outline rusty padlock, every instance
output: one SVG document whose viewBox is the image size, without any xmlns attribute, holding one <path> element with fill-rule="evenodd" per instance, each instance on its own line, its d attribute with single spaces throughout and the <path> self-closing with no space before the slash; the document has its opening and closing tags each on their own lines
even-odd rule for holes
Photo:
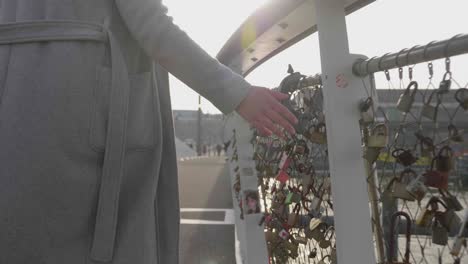
<svg viewBox="0 0 468 264">
<path fill-rule="evenodd" d="M 468 89 L 466 88 L 459 88 L 455 94 L 455 98 L 456 100 L 459 104 L 464 110 L 468 110 Z"/>
<path fill-rule="evenodd" d="M 438 112 L 439 105 L 441 104 L 441 96 L 437 91 L 433 91 L 430 95 L 428 99 L 424 104 L 421 111 L 421 115 L 433 121 L 436 121 Z M 432 100 L 435 94 L 436 98 L 437 96 L 437 100 L 435 105 L 432 105 Z"/>
<path fill-rule="evenodd" d="M 413 105 L 418 88 L 418 84 L 416 81 L 412 81 L 404 92 L 400 97 L 397 103 L 397 109 L 404 113 L 406 113 L 410 112 L 412 105 Z M 413 91 L 410 89 L 414 87 Z"/>
<path fill-rule="evenodd" d="M 435 166 L 438 171 L 443 172 L 449 172 L 453 169 L 454 165 L 453 156 L 453 150 L 448 146 L 444 146 L 439 150 L 438 154 L 435 158 Z"/>
<path fill-rule="evenodd" d="M 390 239 L 389 248 L 390 248 L 387 261 L 387 264 L 410 264 L 410 252 L 411 230 L 411 218 L 407 213 L 403 212 L 400 211 L 393 214 L 391 218 Z M 395 245 L 396 241 L 394 241 L 394 238 L 399 236 L 395 236 L 394 233 L 396 228 L 395 227 L 397 220 L 400 216 L 406 218 L 406 247 L 403 262 L 399 262 L 397 258 L 397 256 L 393 256 L 393 252 L 395 252 Z"/>
<path fill-rule="evenodd" d="M 396 161 L 406 167 L 410 166 L 415 163 L 418 159 L 412 154 L 411 150 L 408 149 L 398 148 L 392 152 L 392 156 L 396 159 Z"/>
<path fill-rule="evenodd" d="M 371 130 L 371 132 L 368 138 L 367 146 L 369 147 L 380 148 L 386 147 L 388 143 L 388 130 L 387 125 L 383 123 L 379 123 L 374 126 Z"/>
<path fill-rule="evenodd" d="M 447 189 L 448 187 L 448 172 L 442 172 L 435 169 L 434 167 L 436 156 L 432 161 L 430 169 L 423 174 L 425 181 L 426 186 L 431 187 L 442 189 Z"/>
<path fill-rule="evenodd" d="M 326 128 L 325 123 L 320 123 L 318 124 L 309 128 L 308 139 L 312 142 L 318 144 L 326 144 L 327 142 Z"/>
</svg>

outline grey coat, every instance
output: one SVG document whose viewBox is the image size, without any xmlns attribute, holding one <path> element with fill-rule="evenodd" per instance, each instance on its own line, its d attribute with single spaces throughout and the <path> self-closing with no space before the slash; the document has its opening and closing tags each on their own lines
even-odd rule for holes
<svg viewBox="0 0 468 264">
<path fill-rule="evenodd" d="M 187 35 L 173 24 L 160 0 L 0 0 L 0 263 L 17 264 L 82 264 L 97 263 L 134 264 L 178 263 L 179 213 L 177 173 L 167 70 L 211 101 L 225 113 L 232 112 L 251 88 L 248 83 L 202 51 Z"/>
</svg>

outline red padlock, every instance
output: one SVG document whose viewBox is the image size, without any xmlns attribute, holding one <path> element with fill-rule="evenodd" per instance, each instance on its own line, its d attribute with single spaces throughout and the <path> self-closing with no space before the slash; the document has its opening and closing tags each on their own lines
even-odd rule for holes
<svg viewBox="0 0 468 264">
<path fill-rule="evenodd" d="M 423 175 L 425 179 L 425 183 L 427 186 L 446 190 L 447 188 L 448 190 L 448 184 L 449 172 L 442 172 L 434 169 L 436 159 L 435 157 L 432 161 L 431 168 Z"/>
</svg>

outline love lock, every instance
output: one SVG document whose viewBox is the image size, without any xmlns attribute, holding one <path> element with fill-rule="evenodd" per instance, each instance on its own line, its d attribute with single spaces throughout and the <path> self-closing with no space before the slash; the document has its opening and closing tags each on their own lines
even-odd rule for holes
<svg viewBox="0 0 468 264">
<path fill-rule="evenodd" d="M 406 190 L 414 197 L 415 197 L 417 201 L 421 201 L 425 196 L 428 190 L 424 182 L 422 181 L 423 175 L 420 175 L 415 178 L 406 186 Z"/>
<path fill-rule="evenodd" d="M 439 105 L 441 104 L 441 95 L 437 91 L 433 91 L 429 97 L 428 101 L 424 103 L 421 113 L 422 116 L 427 118 L 433 121 L 436 121 L 438 112 Z M 435 94 L 437 98 L 437 102 L 436 105 L 432 105 L 432 100 L 434 96 Z"/>
<path fill-rule="evenodd" d="M 443 246 L 447 245 L 448 241 L 448 231 L 445 227 L 441 225 L 437 219 L 436 219 L 433 224 L 432 229 L 432 243 Z"/>
<path fill-rule="evenodd" d="M 464 141 L 463 134 L 464 133 L 460 133 L 458 129 L 455 125 L 451 124 L 448 127 L 448 131 L 449 139 L 452 141 L 460 143 Z"/>
<path fill-rule="evenodd" d="M 448 208 L 453 209 L 456 211 L 460 211 L 463 210 L 463 207 L 459 200 L 458 200 L 456 196 L 454 196 L 446 189 L 439 189 L 439 194 L 440 192 L 443 201 L 444 201 Z"/>
<path fill-rule="evenodd" d="M 415 96 L 418 89 L 418 84 L 416 81 L 412 81 L 404 92 L 400 97 L 397 103 L 397 109 L 401 111 L 402 112 L 407 113 L 410 111 L 415 99 Z M 411 89 L 413 86 L 415 90 L 411 91 Z"/>
<path fill-rule="evenodd" d="M 326 230 L 327 226 L 320 218 L 315 218 L 310 220 L 309 226 L 305 231 L 306 237 L 313 239 L 319 242 L 325 238 L 324 231 Z"/>
<path fill-rule="evenodd" d="M 399 149 L 395 149 L 392 153 L 392 155 L 396 160 L 396 161 L 406 167 L 410 166 L 416 162 L 417 160 L 417 158 L 413 155 L 411 151 L 406 149 L 398 148 Z"/>
<path fill-rule="evenodd" d="M 432 161 L 430 169 L 423 174 L 425 181 L 426 186 L 431 187 L 442 189 L 448 189 L 448 180 L 449 176 L 448 172 L 442 172 L 434 168 L 434 164 L 435 164 L 436 159 L 435 157 Z"/>
<path fill-rule="evenodd" d="M 440 82 L 439 87 L 437 92 L 440 94 L 443 94 L 448 93 L 451 87 L 452 82 L 451 79 L 452 76 L 450 72 L 446 72 L 443 77 L 443 80 Z"/>
<path fill-rule="evenodd" d="M 392 195 L 393 197 L 408 201 L 414 201 L 415 197 L 407 190 L 407 187 L 411 179 L 416 179 L 417 177 L 416 172 L 410 169 L 406 169 L 400 173 L 399 177 L 394 177 L 389 183 L 388 188 L 393 185 Z"/>
<path fill-rule="evenodd" d="M 375 116 L 373 106 L 373 101 L 372 97 L 367 97 L 369 98 L 363 99 L 361 100 L 359 104 L 359 108 L 362 122 L 365 124 L 371 123 L 374 122 Z"/>
<path fill-rule="evenodd" d="M 320 241 L 319 242 L 319 247 L 325 249 L 331 246 L 332 244 L 332 239 L 334 235 L 335 231 L 334 227 L 332 226 L 331 226 L 325 231 L 324 236 L 324 238 Z"/>
<path fill-rule="evenodd" d="M 453 156 L 453 150 L 448 146 L 443 146 L 445 147 L 441 148 L 438 154 L 435 158 L 435 165 L 437 170 L 441 172 L 449 172 L 453 169 L 454 165 Z"/>
<path fill-rule="evenodd" d="M 423 135 L 421 131 L 419 131 L 415 133 L 415 135 L 418 141 L 419 141 L 420 153 L 422 157 L 433 158 L 434 154 L 435 147 L 432 139 Z"/>
<path fill-rule="evenodd" d="M 372 128 L 371 133 L 368 138 L 367 146 L 369 147 L 380 148 L 387 146 L 388 142 L 388 129 L 386 124 L 382 123 L 376 125 Z"/>
<path fill-rule="evenodd" d="M 457 230 L 458 230 L 459 227 L 461 223 L 461 219 L 460 218 L 456 213 L 454 209 L 450 209 L 443 203 L 445 210 L 444 212 L 436 212 L 436 217 L 439 222 L 446 228 L 450 231 Z"/>
<path fill-rule="evenodd" d="M 460 105 L 464 110 L 468 110 L 468 89 L 466 88 L 459 88 L 455 94 L 455 98 Z"/>
<path fill-rule="evenodd" d="M 429 226 L 435 216 L 435 214 L 438 209 L 438 204 L 440 201 L 437 197 L 432 197 L 428 202 L 426 205 L 418 215 L 415 222 L 417 226 L 424 227 L 425 227 Z"/>
<path fill-rule="evenodd" d="M 318 144 L 326 144 L 327 140 L 326 132 L 326 128 L 325 123 L 320 123 L 315 126 L 311 126 L 309 129 L 308 135 L 308 139 L 312 142 Z"/>
<path fill-rule="evenodd" d="M 410 217 L 407 213 L 403 212 L 397 212 L 392 215 L 391 219 L 390 236 L 390 243 L 389 248 L 390 248 L 387 261 L 388 264 L 410 264 L 410 256 L 411 250 L 410 252 L 411 230 L 411 222 L 412 222 Z M 396 242 L 394 240 L 395 237 L 399 237 L 394 235 L 396 223 L 397 218 L 400 218 L 398 217 L 402 217 L 406 218 L 406 248 L 403 262 L 399 262 L 397 259 L 397 256 L 393 256 L 393 252 L 395 252 L 395 246 Z"/>
</svg>

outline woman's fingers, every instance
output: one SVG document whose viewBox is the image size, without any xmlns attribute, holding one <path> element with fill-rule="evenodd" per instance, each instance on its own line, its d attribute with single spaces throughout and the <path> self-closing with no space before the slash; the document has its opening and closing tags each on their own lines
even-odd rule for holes
<svg viewBox="0 0 468 264">
<path fill-rule="evenodd" d="M 265 111 L 265 115 L 269 118 L 275 123 L 286 129 L 291 135 L 295 134 L 295 130 L 293 126 L 282 116 L 278 113 L 276 112 L 272 109 L 266 109 Z"/>
<path fill-rule="evenodd" d="M 260 122 L 264 127 L 275 134 L 279 137 L 284 139 L 285 137 L 284 133 L 282 132 L 280 128 L 275 125 L 267 116 L 263 116 Z"/>
<path fill-rule="evenodd" d="M 282 101 L 289 98 L 289 96 L 290 95 L 286 94 L 276 91 L 270 91 L 270 92 L 275 99 Z"/>
<path fill-rule="evenodd" d="M 272 132 L 270 130 L 266 129 L 262 123 L 258 121 L 254 121 L 253 124 L 253 126 L 257 129 L 258 133 L 262 136 L 268 137 L 268 136 L 272 135 Z"/>
<path fill-rule="evenodd" d="M 274 111 L 278 113 L 284 117 L 292 124 L 297 124 L 298 122 L 297 118 L 290 112 L 288 108 L 287 108 L 278 101 L 274 99 L 273 98 L 270 102 L 271 107 Z"/>
</svg>

